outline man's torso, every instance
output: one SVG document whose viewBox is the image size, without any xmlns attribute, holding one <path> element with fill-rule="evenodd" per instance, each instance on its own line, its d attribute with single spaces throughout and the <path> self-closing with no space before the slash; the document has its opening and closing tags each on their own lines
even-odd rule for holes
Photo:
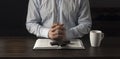
<svg viewBox="0 0 120 59">
<path fill-rule="evenodd" d="M 77 17 L 79 12 L 81 0 L 57 0 L 59 1 L 55 0 L 41 0 L 41 2 L 39 8 L 39 12 L 42 19 L 42 25 L 46 27 L 50 27 L 53 23 L 61 23 L 65 24 L 65 26 L 69 28 L 72 27 L 76 26 L 77 18 L 79 17 Z M 72 25 L 69 25 L 70 24 Z M 71 27 L 68 27 L 69 26 Z"/>
</svg>

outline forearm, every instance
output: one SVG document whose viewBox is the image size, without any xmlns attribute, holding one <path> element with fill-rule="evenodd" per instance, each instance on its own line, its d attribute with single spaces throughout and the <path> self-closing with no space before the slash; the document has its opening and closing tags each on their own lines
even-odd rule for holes
<svg viewBox="0 0 120 59">
<path fill-rule="evenodd" d="M 82 38 L 80 37 L 82 37 L 86 34 L 88 34 L 91 28 L 91 23 L 86 23 L 82 24 L 79 24 L 78 26 L 71 28 L 67 30 L 66 31 L 66 35 L 67 39 Z"/>
<path fill-rule="evenodd" d="M 91 28 L 92 24 L 91 16 L 90 11 L 89 0 L 81 0 L 81 5 L 79 9 L 78 16 L 78 22 L 77 26 L 73 27 L 68 30 L 68 35 L 72 35 L 69 37 L 73 38 L 77 38 L 82 37 L 86 34 L 88 34 Z"/>
<path fill-rule="evenodd" d="M 45 28 L 45 27 L 41 25 L 41 19 L 42 21 L 41 16 L 39 10 L 39 8 L 41 0 L 31 0 L 29 1 L 28 10 L 27 19 L 26 23 L 26 27 L 28 31 L 32 34 L 36 35 L 38 37 L 43 37 L 48 38 L 48 34 L 49 28 Z"/>
<path fill-rule="evenodd" d="M 27 30 L 32 34 L 36 35 L 38 37 L 43 37 L 48 38 L 48 34 L 49 28 L 46 28 L 36 23 L 26 23 Z"/>
</svg>

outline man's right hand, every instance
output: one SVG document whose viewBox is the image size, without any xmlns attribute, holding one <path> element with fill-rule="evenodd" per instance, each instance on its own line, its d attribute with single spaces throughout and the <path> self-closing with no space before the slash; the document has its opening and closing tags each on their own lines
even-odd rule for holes
<svg viewBox="0 0 120 59">
<path fill-rule="evenodd" d="M 63 24 L 53 24 L 53 25 L 50 30 L 48 34 L 49 38 L 53 40 L 55 40 L 64 39 L 65 37 L 65 27 L 64 29 Z"/>
</svg>

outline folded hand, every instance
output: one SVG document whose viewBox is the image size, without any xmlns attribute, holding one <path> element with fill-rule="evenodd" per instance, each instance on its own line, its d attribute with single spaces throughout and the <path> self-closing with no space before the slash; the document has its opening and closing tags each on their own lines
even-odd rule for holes
<svg viewBox="0 0 120 59">
<path fill-rule="evenodd" d="M 48 34 L 49 38 L 53 40 L 61 40 L 65 38 L 65 28 L 63 26 L 65 25 L 61 24 L 53 24 L 53 25 L 50 30 Z"/>
</svg>

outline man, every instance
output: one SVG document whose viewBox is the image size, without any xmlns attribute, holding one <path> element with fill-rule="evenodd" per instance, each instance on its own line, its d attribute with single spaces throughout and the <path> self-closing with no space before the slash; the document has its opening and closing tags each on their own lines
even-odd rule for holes
<svg viewBox="0 0 120 59">
<path fill-rule="evenodd" d="M 88 34 L 90 30 L 91 26 L 91 20 L 90 11 L 89 0 L 29 0 L 28 12 L 26 24 L 27 30 L 31 33 L 37 36 L 38 37 L 42 37 L 49 38 L 53 40 L 58 40 L 65 39 L 69 40 L 75 38 L 83 37 L 83 35 Z"/>
</svg>

